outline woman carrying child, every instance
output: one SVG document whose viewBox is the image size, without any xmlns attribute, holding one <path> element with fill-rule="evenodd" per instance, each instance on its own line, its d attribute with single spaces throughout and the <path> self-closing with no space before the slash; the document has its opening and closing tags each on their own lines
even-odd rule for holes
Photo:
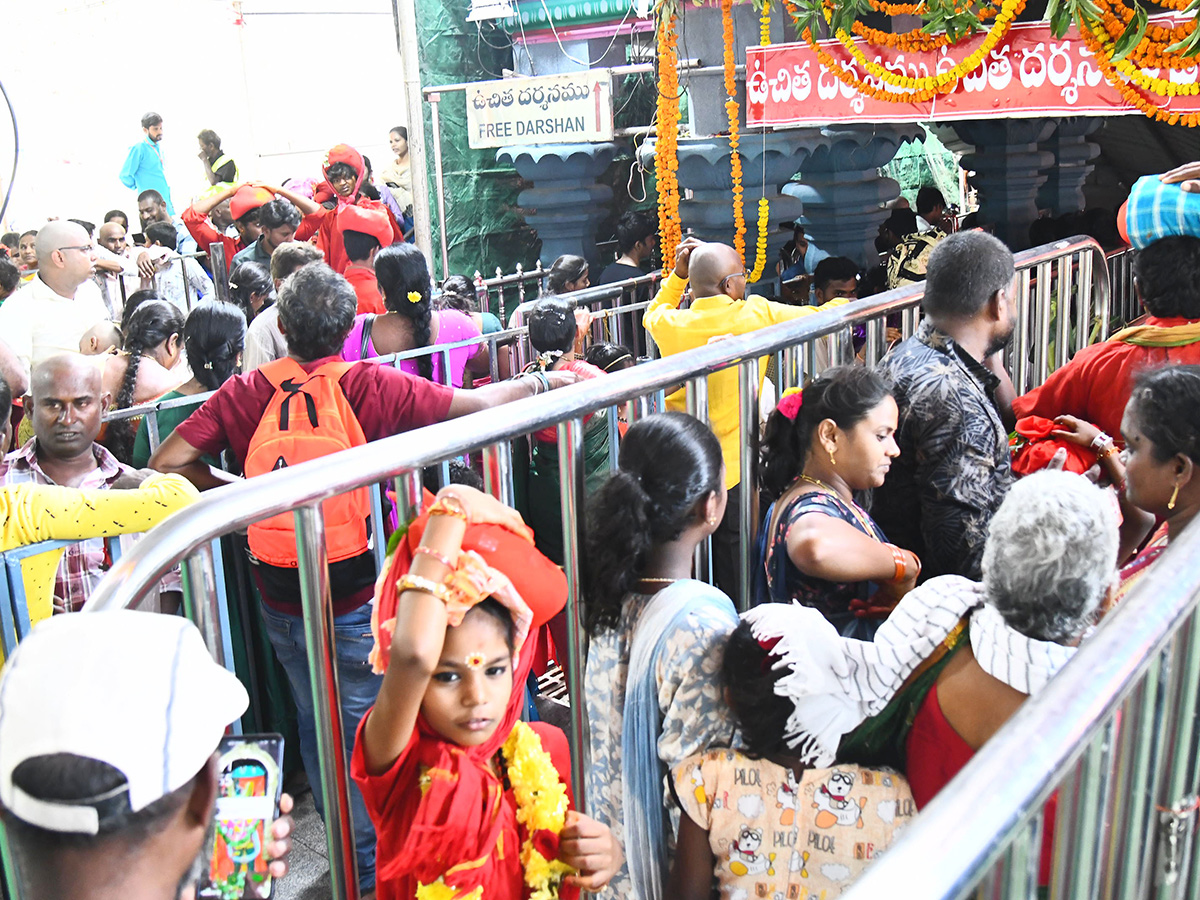
<svg viewBox="0 0 1200 900">
<path fill-rule="evenodd" d="M 401 534 L 394 554 L 380 579 L 372 626 L 377 642 L 371 661 L 385 676 L 376 704 L 360 723 L 351 771 L 362 792 L 378 834 L 377 892 L 380 900 L 459 898 L 466 900 L 548 900 L 605 885 L 621 863 L 620 852 L 608 828 L 570 810 L 568 751 L 563 732 L 542 723 L 522 724 L 526 680 L 538 641 L 525 638 L 564 606 L 567 587 L 562 572 L 533 548 L 531 535 L 518 514 L 487 495 L 461 485 L 444 487 L 431 507 Z"/>
</svg>

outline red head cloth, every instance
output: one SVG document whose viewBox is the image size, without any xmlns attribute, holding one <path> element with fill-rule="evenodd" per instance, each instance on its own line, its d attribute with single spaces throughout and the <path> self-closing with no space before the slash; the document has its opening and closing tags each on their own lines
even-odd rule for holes
<svg viewBox="0 0 1200 900">
<path fill-rule="evenodd" d="M 364 233 L 375 237 L 382 247 L 390 246 L 394 236 L 390 219 L 386 209 L 377 209 L 352 205 L 342 206 L 337 215 L 337 231 L 341 233 L 349 230 Z"/>
<path fill-rule="evenodd" d="M 417 724 L 420 741 L 415 751 L 422 770 L 444 773 L 444 777 L 433 777 L 423 792 L 405 841 L 397 855 L 380 868 L 379 877 L 390 881 L 410 874 L 427 885 L 459 861 L 487 860 L 481 865 L 456 872 L 451 880 L 461 896 L 486 883 L 494 869 L 490 859 L 500 839 L 502 824 L 492 791 L 499 788 L 487 762 L 497 753 L 518 720 L 524 706 L 525 684 L 539 642 L 530 637 L 519 651 L 513 669 L 513 686 L 504 718 L 488 742 L 470 749 L 446 742 L 420 717 Z M 475 551 L 491 566 L 505 573 L 533 613 L 533 629 L 544 624 L 565 606 L 567 586 L 563 572 L 535 548 L 529 532 L 517 534 L 495 525 L 471 525 L 466 530 L 461 549 Z M 376 636 L 375 669 L 386 668 L 397 605 L 396 581 L 408 571 L 428 521 L 428 513 L 424 513 L 409 526 L 378 585 L 371 627 Z"/>
<path fill-rule="evenodd" d="M 322 171 L 325 177 L 325 183 L 319 186 L 313 197 L 318 202 L 323 202 L 327 199 L 337 198 L 338 207 L 354 203 L 365 176 L 365 165 L 362 155 L 354 148 L 345 144 L 338 144 L 328 151 L 323 162 Z M 337 163 L 345 163 L 351 166 L 356 173 L 357 177 L 354 187 L 349 197 L 342 197 L 334 192 L 328 177 L 328 168 Z"/>
<path fill-rule="evenodd" d="M 230 201 L 230 213 L 233 219 L 238 219 L 250 212 L 261 207 L 274 199 L 274 195 L 265 189 L 244 185 L 237 190 Z"/>
</svg>

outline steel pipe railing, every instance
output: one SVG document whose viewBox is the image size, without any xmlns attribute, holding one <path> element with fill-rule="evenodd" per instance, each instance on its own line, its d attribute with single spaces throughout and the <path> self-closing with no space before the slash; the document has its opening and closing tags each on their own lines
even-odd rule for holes
<svg viewBox="0 0 1200 900">
<path fill-rule="evenodd" d="M 502 467 L 504 445 L 512 439 L 550 426 L 558 426 L 569 618 L 568 674 L 572 683 L 576 771 L 582 774 L 586 731 L 581 693 L 584 652 L 579 605 L 579 521 L 584 498 L 580 451 L 582 420 L 587 414 L 629 403 L 633 420 L 663 408 L 664 392 L 734 366 L 742 367 L 739 385 L 747 447 L 742 450 L 744 490 L 739 573 L 743 588 L 748 587 L 755 522 L 753 490 L 756 455 L 751 449 L 757 433 L 758 359 L 785 351 L 803 360 L 805 375 L 816 373 L 818 340 L 837 334 L 837 359 L 850 352 L 848 328 L 901 314 L 906 334 L 915 328 L 924 285 L 916 284 L 662 359 L 635 368 L 472 415 L 461 421 L 448 421 L 207 492 L 197 503 L 173 516 L 171 529 L 155 529 L 117 562 L 86 604 L 89 611 L 129 606 L 164 573 L 216 537 L 284 512 L 297 513 L 297 539 L 310 562 L 302 566 L 302 607 L 307 629 L 318 639 L 327 615 L 327 573 L 322 581 L 312 570 L 325 568 L 320 555 L 320 502 L 337 494 L 394 479 L 401 516 L 419 509 L 421 469 L 482 448 L 489 463 Z M 1106 318 L 1110 307 L 1107 265 L 1086 266 L 1083 261 L 1103 254 L 1092 239 L 1078 238 L 1024 252 L 1016 258 L 1022 273 L 1049 266 L 1064 255 L 1072 258 L 1073 289 Z M 345 820 L 327 813 L 331 866 L 340 872 L 332 884 L 335 899 L 354 895 L 353 853 L 346 854 Z M 330 643 L 309 642 L 317 716 L 329 716 L 337 685 L 328 677 L 335 664 Z M 345 782 L 344 757 L 331 732 L 321 753 L 322 783 L 329 790 Z M 1029 817 L 1011 814 L 1002 833 L 1008 836 Z M 1029 348 L 1027 319 L 1020 323 L 1017 346 Z M 1019 351 L 1013 361 L 1015 371 L 1025 371 L 1032 361 Z M 989 865 L 1011 841 L 987 849 Z M 1031 780 L 1035 792 L 1044 788 L 1049 777 Z M 925 854 L 919 864 L 929 870 L 929 860 L 942 856 Z M 1054 760 L 1054 764 L 1070 762 L 1082 752 L 1077 746 L 1070 759 Z M 1079 332 L 1076 340 L 1086 343 L 1087 333 Z M 889 892 L 903 882 L 893 879 Z M 493 489 L 502 476 L 492 475 Z"/>
</svg>

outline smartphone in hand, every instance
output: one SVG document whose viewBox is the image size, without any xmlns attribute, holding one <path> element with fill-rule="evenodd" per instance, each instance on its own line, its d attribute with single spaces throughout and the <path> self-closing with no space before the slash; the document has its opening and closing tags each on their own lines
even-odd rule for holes
<svg viewBox="0 0 1200 900">
<path fill-rule="evenodd" d="M 282 782 L 284 740 L 278 733 L 224 737 L 218 746 L 218 786 L 215 813 L 206 855 L 208 862 L 197 889 L 196 897 L 205 900 L 237 900 L 241 898 L 271 898 L 274 887 L 269 871 L 265 848 L 271 841 L 271 826 L 278 816 Z"/>
</svg>

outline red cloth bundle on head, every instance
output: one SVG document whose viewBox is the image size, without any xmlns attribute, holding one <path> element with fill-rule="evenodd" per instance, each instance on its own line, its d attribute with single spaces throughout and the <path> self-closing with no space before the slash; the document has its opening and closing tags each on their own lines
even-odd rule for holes
<svg viewBox="0 0 1200 900">
<path fill-rule="evenodd" d="M 230 214 L 234 220 L 239 219 L 251 211 L 260 208 L 274 199 L 274 195 L 269 191 L 263 188 L 259 188 L 243 185 L 234 194 L 230 201 Z"/>
<path fill-rule="evenodd" d="M 512 841 L 518 828 L 512 808 L 503 801 L 504 786 L 488 766 L 505 742 L 524 708 L 525 684 L 539 642 L 530 638 L 521 646 L 513 665 L 513 688 L 503 719 L 487 743 L 472 748 L 448 743 L 419 716 L 412 744 L 400 764 L 420 773 L 421 790 L 403 800 L 406 829 L 396 828 L 396 844 L 380 833 L 379 896 L 395 896 L 394 887 L 413 883 L 432 884 L 440 877 L 462 897 L 480 886 L 488 897 L 504 898 L 525 896 L 520 886 L 520 840 Z M 488 565 L 507 576 L 533 614 L 533 629 L 540 627 L 565 606 L 567 584 L 562 571 L 533 546 L 531 532 L 515 533 L 495 525 L 468 525 L 461 549 L 477 553 Z M 408 527 L 379 582 L 371 626 L 377 642 L 371 658 L 378 672 L 386 669 L 398 603 L 396 583 L 409 569 L 430 516 L 425 512 Z M 556 845 L 544 847 L 549 859 L 557 854 L 557 835 L 538 834 Z M 577 896 L 577 891 L 563 886 L 560 897 Z M 564 752 L 566 742 L 557 731 Z M 565 781 L 569 773 L 558 770 Z"/>
<path fill-rule="evenodd" d="M 1037 416 L 1026 416 L 1017 420 L 1015 432 L 1025 441 L 1014 453 L 1012 459 L 1012 469 L 1015 474 L 1023 476 L 1045 468 L 1058 450 L 1065 447 L 1067 454 L 1064 471 L 1082 474 L 1096 463 L 1096 454 L 1090 449 L 1050 436 L 1058 427 L 1053 420 Z"/>
</svg>

